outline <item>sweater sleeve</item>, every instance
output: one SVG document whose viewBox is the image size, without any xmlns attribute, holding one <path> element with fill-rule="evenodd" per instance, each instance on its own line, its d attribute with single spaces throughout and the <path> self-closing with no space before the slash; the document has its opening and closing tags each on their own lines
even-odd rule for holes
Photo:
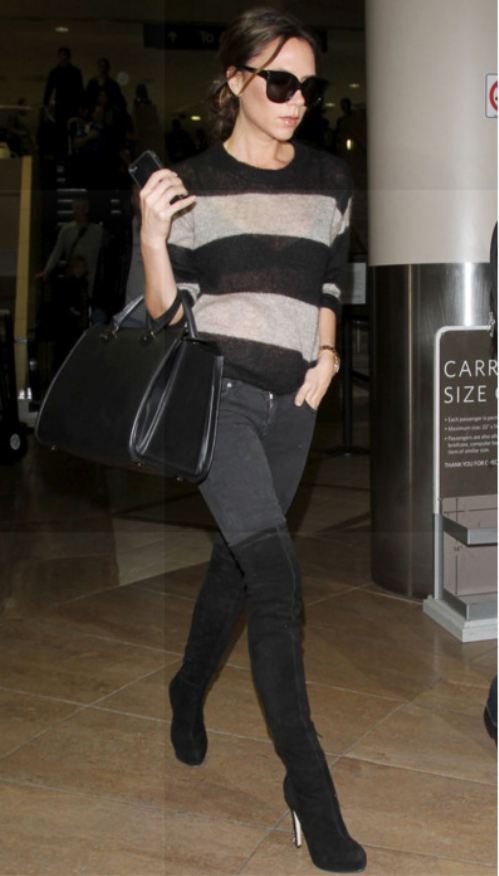
<svg viewBox="0 0 499 876">
<path fill-rule="evenodd" d="M 167 247 L 178 289 L 184 289 L 188 291 L 194 304 L 200 294 L 200 289 L 195 261 L 194 246 L 195 242 L 194 225 L 194 212 L 196 208 L 195 206 L 175 215 Z"/>
<path fill-rule="evenodd" d="M 330 307 L 339 317 L 341 314 L 341 292 L 344 280 L 345 270 L 348 259 L 350 238 L 350 222 L 352 202 L 352 182 L 348 171 L 343 171 L 340 175 L 339 184 L 335 194 L 335 207 L 332 218 L 331 226 L 329 255 L 323 282 L 320 307 Z"/>
</svg>

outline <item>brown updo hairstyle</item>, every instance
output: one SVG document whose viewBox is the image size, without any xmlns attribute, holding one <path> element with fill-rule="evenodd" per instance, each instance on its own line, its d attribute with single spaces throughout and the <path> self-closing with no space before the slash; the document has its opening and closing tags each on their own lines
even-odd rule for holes
<svg viewBox="0 0 499 876">
<path fill-rule="evenodd" d="M 221 67 L 220 75 L 213 81 L 208 94 L 211 113 L 211 136 L 213 140 L 224 140 L 229 137 L 233 129 L 239 110 L 239 98 L 231 92 L 226 80 L 226 70 L 231 67 L 237 67 L 245 65 L 267 45 L 277 39 L 279 42 L 274 52 L 267 58 L 260 69 L 264 69 L 278 54 L 287 40 L 294 38 L 306 41 L 310 46 L 317 62 L 319 50 L 314 36 L 294 15 L 268 7 L 257 7 L 244 11 L 232 21 L 222 35 L 218 56 Z"/>
</svg>

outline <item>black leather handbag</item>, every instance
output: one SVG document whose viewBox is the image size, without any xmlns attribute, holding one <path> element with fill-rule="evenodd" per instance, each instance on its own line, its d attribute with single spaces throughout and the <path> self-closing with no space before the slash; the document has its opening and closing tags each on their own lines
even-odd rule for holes
<svg viewBox="0 0 499 876">
<path fill-rule="evenodd" d="M 92 326 L 81 336 L 56 374 L 43 400 L 36 424 L 36 437 L 41 443 L 103 464 L 128 468 L 199 482 L 206 477 L 213 457 L 224 358 L 215 344 L 198 336 L 188 294 L 181 290 L 175 303 L 159 320 L 149 320 L 142 298 L 136 299 L 114 317 L 109 326 Z M 168 324 L 182 304 L 186 321 L 173 326 Z"/>
</svg>

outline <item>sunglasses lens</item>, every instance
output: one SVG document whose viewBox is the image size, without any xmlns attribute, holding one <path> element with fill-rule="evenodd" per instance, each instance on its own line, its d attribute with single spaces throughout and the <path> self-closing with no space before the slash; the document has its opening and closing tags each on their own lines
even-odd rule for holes
<svg viewBox="0 0 499 876">
<path fill-rule="evenodd" d="M 267 98 L 273 102 L 280 103 L 287 102 L 295 93 L 299 89 L 301 89 L 306 106 L 309 107 L 316 105 L 322 100 L 327 85 L 326 81 L 318 77 L 314 76 L 309 77 L 301 84 L 294 74 L 282 71 L 269 71 L 266 73 L 267 83 Z"/>
<path fill-rule="evenodd" d="M 292 74 L 286 72 L 276 71 L 269 71 L 267 82 L 267 98 L 273 102 L 283 103 L 290 99 L 297 89 L 299 83 L 296 77 Z"/>
<path fill-rule="evenodd" d="M 310 107 L 319 104 L 323 98 L 327 82 L 317 77 L 308 77 L 302 85 L 302 93 L 307 107 Z"/>
</svg>

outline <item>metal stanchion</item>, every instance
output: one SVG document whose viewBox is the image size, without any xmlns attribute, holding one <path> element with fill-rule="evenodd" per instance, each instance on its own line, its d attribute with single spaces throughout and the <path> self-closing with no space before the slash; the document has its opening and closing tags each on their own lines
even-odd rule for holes
<svg viewBox="0 0 499 876">
<path fill-rule="evenodd" d="M 348 304 L 343 307 L 342 314 L 341 337 L 341 357 L 342 361 L 340 374 L 342 387 L 342 424 L 343 444 L 326 449 L 325 453 L 334 456 L 352 456 L 369 454 L 369 448 L 353 445 L 353 386 L 357 385 L 369 388 L 369 376 L 353 368 L 353 329 L 356 324 L 363 327 L 368 328 L 368 309 L 366 305 L 360 304 Z"/>
</svg>

